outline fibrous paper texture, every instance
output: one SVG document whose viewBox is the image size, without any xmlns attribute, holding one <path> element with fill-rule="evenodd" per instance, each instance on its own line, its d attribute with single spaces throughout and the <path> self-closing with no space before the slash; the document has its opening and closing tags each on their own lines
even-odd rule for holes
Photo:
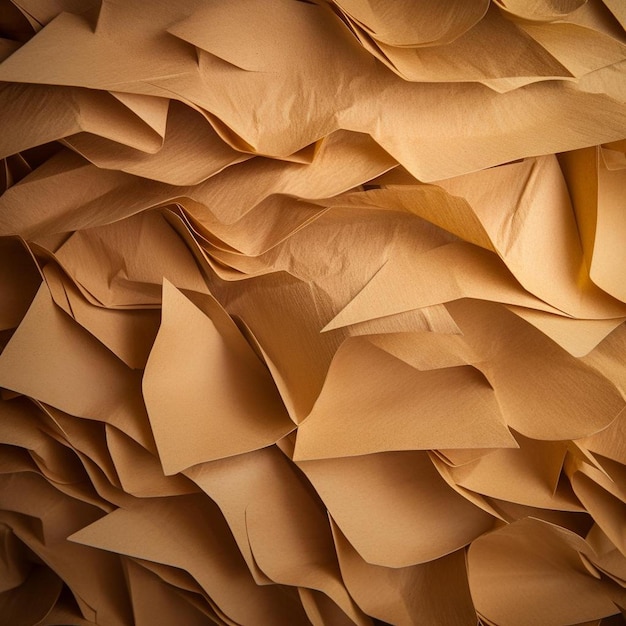
<svg viewBox="0 0 626 626">
<path fill-rule="evenodd" d="M 201 626 L 618 626 L 626 614 L 626 7 L 617 0 L 0 0 L 0 626 Z"/>
</svg>

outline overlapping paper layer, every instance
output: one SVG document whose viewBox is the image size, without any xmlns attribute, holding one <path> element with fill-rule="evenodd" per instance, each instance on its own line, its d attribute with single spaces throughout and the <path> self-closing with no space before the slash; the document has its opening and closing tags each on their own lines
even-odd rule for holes
<svg viewBox="0 0 626 626">
<path fill-rule="evenodd" d="M 626 608 L 626 12 L 618 0 L 314 0 L 0 0 L 0 626 L 50 625 L 437 626 L 605 626 L 621 624 Z"/>
</svg>

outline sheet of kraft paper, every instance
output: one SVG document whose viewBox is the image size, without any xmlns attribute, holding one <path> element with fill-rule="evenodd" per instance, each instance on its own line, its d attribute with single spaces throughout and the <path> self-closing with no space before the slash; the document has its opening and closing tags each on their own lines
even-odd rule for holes
<svg viewBox="0 0 626 626">
<path fill-rule="evenodd" d="M 611 0 L 0 0 L 0 626 L 619 626 L 626 610 L 626 2 Z"/>
</svg>

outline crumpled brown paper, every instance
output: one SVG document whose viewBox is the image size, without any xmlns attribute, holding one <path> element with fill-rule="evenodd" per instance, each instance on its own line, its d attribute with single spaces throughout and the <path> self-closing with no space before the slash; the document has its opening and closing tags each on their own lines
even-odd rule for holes
<svg viewBox="0 0 626 626">
<path fill-rule="evenodd" d="M 423 626 L 608 626 L 622 623 L 626 608 L 626 10 L 618 0 L 385 0 L 182 0 L 0 0 L 0 626 L 62 625 Z"/>
</svg>

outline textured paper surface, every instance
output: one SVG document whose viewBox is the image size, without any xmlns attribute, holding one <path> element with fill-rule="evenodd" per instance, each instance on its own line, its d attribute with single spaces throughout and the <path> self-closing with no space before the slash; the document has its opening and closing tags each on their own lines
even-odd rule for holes
<svg viewBox="0 0 626 626">
<path fill-rule="evenodd" d="M 626 11 L 621 0 L 180 0 L 0 0 L 0 626 L 203 626 L 618 626 L 626 615 Z"/>
</svg>

